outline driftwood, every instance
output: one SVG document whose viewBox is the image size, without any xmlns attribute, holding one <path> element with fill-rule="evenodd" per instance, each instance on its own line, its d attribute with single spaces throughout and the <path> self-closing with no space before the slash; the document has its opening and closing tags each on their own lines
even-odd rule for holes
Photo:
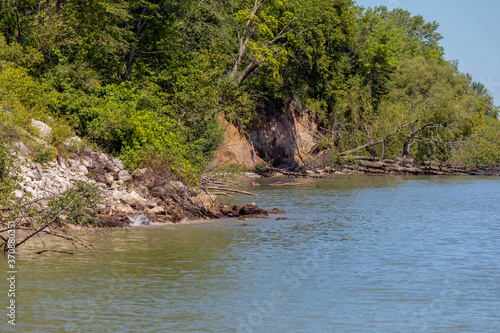
<svg viewBox="0 0 500 333">
<path fill-rule="evenodd" d="M 26 242 L 26 241 L 39 233 L 48 227 L 53 223 L 58 220 L 58 219 L 71 205 L 74 201 L 79 195 L 77 195 L 66 206 L 62 209 L 59 212 L 55 217 L 38 229 L 26 237 L 21 241 L 15 244 L 15 248 L 21 245 Z"/>
<path fill-rule="evenodd" d="M 230 192 L 239 193 L 254 196 L 259 196 L 261 195 L 245 191 L 231 189 L 215 187 L 208 187 L 205 189 L 210 190 L 218 190 Z"/>
<path fill-rule="evenodd" d="M 36 254 L 41 254 L 45 252 L 53 252 L 66 254 L 73 255 L 74 253 L 66 251 L 58 250 L 49 249 L 46 249 L 36 252 Z"/>
<path fill-rule="evenodd" d="M 267 167 L 267 171 L 268 170 L 272 172 L 278 172 L 284 174 L 282 175 L 297 177 L 307 177 L 307 174 L 304 172 L 299 172 L 301 173 L 296 172 L 292 172 L 281 169 L 280 169 L 273 167 Z"/>
<path fill-rule="evenodd" d="M 359 170 L 364 172 L 384 174 L 387 173 L 416 174 L 439 175 L 446 175 L 460 173 L 465 173 L 470 174 L 474 172 L 473 170 L 463 167 L 455 167 L 451 165 L 447 165 L 429 161 L 422 164 L 418 164 L 412 159 L 400 159 L 392 160 L 369 157 L 359 156 L 357 157 L 351 157 L 355 162 L 359 164 Z"/>
</svg>

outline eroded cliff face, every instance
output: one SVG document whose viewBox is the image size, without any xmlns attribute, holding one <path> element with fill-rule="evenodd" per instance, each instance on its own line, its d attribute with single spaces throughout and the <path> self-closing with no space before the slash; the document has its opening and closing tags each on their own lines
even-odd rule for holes
<svg viewBox="0 0 500 333">
<path fill-rule="evenodd" d="M 255 168 L 255 166 L 263 161 L 256 153 L 253 144 L 248 138 L 248 134 L 233 124 L 222 118 L 220 120 L 225 131 L 225 139 L 223 145 L 218 150 L 215 155 L 214 164 L 222 166 L 232 164 L 244 165 L 250 170 Z"/>
<path fill-rule="evenodd" d="M 267 160 L 272 160 L 274 164 L 302 165 L 319 143 L 320 138 L 317 134 L 318 130 L 318 125 L 310 110 L 300 110 L 294 103 L 290 103 L 289 105 L 281 110 L 272 110 L 261 116 L 259 122 L 250 128 L 250 140 L 258 154 L 260 156 Z"/>
<path fill-rule="evenodd" d="M 261 113 L 258 119 L 245 132 L 222 118 L 221 122 L 226 132 L 226 137 L 223 146 L 216 152 L 215 165 L 240 164 L 244 165 L 249 169 L 254 169 L 256 165 L 264 160 L 275 165 L 303 165 L 312 152 L 317 146 L 321 138 L 317 135 L 318 125 L 310 110 L 301 110 L 292 103 L 280 110 L 276 109 Z"/>
</svg>

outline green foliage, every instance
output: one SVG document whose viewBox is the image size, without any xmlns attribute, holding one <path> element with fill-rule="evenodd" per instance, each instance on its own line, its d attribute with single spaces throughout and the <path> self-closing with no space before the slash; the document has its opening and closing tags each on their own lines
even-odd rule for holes
<svg viewBox="0 0 500 333">
<path fill-rule="evenodd" d="M 82 225 L 97 225 L 97 216 L 95 212 L 98 204 L 102 202 L 101 192 L 95 185 L 83 182 L 75 182 L 75 188 L 69 189 L 56 198 L 50 200 L 48 204 L 51 209 L 49 213 L 48 221 L 52 219 L 64 210 L 63 214 L 67 217 L 65 218 L 72 223 Z"/>
<path fill-rule="evenodd" d="M 222 117 L 245 128 L 255 119 L 258 110 L 280 109 L 290 100 L 313 111 L 320 122 L 324 137 L 320 148 L 341 152 L 382 140 L 383 144 L 369 146 L 356 152 L 371 155 L 395 156 L 408 153 L 420 159 L 447 160 L 459 148 L 472 147 L 495 131 L 499 111 L 484 86 L 459 73 L 454 65 L 444 61 L 437 22 L 426 22 L 421 15 L 414 16 L 402 9 L 389 10 L 385 7 L 364 10 L 349 0 L 269 0 L 158 1 L 128 0 L 98 1 L 24 0 L 0 3 L 0 106 L 4 111 L 2 128 L 18 128 L 36 134 L 31 127 L 31 119 L 41 120 L 53 129 L 49 144 L 62 152 L 62 143 L 75 132 L 109 152 L 124 159 L 130 169 L 140 166 L 153 156 L 164 161 L 181 177 L 193 177 L 207 166 L 212 153 L 222 141 L 219 121 Z M 20 136 L 14 130 L 1 132 L 1 137 Z M 51 159 L 47 149 L 39 160 Z M 473 160 L 473 155 L 462 153 L 463 158 Z"/>
<path fill-rule="evenodd" d="M 42 144 L 35 146 L 34 153 L 34 161 L 41 164 L 44 164 L 48 162 L 52 162 L 55 161 L 57 150 L 52 146 L 47 146 L 43 144 Z"/>
<path fill-rule="evenodd" d="M 259 163 L 255 166 L 255 172 L 258 174 L 263 174 L 267 168 L 268 166 L 266 162 L 263 161 Z"/>
<path fill-rule="evenodd" d="M 487 123 L 475 128 L 470 138 L 458 149 L 454 151 L 450 160 L 454 164 L 470 166 L 471 167 L 487 167 L 500 165 L 500 124 L 496 121 L 488 121 Z"/>
<path fill-rule="evenodd" d="M 419 58 L 404 60 L 397 73 L 392 76 L 395 86 L 381 104 L 379 113 L 373 121 L 373 141 L 391 137 L 384 147 L 385 155 L 390 156 L 405 155 L 410 153 L 410 146 L 414 156 L 419 160 L 435 159 L 443 161 L 447 160 L 451 151 L 466 137 L 470 135 L 472 129 L 475 125 L 474 115 L 466 111 L 464 104 L 473 93 L 467 78 L 450 65 L 444 66 L 435 61 Z"/>
<path fill-rule="evenodd" d="M 15 174 L 18 168 L 16 161 L 12 156 L 10 150 L 9 146 L 4 143 L 0 141 L 0 206 L 8 205 L 14 197 L 13 192 L 16 188 L 18 180 L 17 176 Z"/>
</svg>

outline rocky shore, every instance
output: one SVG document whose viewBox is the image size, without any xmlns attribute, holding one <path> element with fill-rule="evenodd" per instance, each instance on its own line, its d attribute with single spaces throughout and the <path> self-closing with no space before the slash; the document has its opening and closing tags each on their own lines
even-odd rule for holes
<svg viewBox="0 0 500 333">
<path fill-rule="evenodd" d="M 104 199 L 97 207 L 98 219 L 97 225 L 101 227 L 111 227 L 155 223 L 177 223 L 190 219 L 236 217 L 267 217 L 269 213 L 252 203 L 247 205 L 226 206 L 218 203 L 216 195 L 210 193 L 202 187 L 188 186 L 177 180 L 169 173 L 162 175 L 146 168 L 132 171 L 126 169 L 121 161 L 104 153 L 84 149 L 78 153 L 73 153 L 66 159 L 59 156 L 53 161 L 42 164 L 34 162 L 31 157 L 32 152 L 23 142 L 15 142 L 13 146 L 13 155 L 19 162 L 19 187 L 13 192 L 18 201 L 28 198 L 38 212 L 46 211 L 49 200 L 60 195 L 65 191 L 73 187 L 77 181 L 96 185 Z M 81 141 L 75 136 L 72 143 Z"/>
<path fill-rule="evenodd" d="M 255 204 L 230 206 L 220 204 L 217 200 L 217 192 L 208 192 L 216 187 L 208 181 L 202 186 L 188 186 L 179 181 L 169 173 L 146 168 L 137 170 L 126 170 L 122 162 L 104 153 L 93 151 L 83 146 L 79 137 L 74 137 L 65 142 L 68 147 L 80 146 L 77 150 L 69 149 L 65 159 L 57 154 L 56 160 L 42 164 L 34 162 L 32 158 L 33 151 L 22 142 L 12 143 L 12 154 L 19 162 L 19 187 L 13 193 L 18 200 L 29 197 L 37 211 L 46 211 L 49 200 L 72 188 L 77 181 L 96 185 L 105 200 L 96 209 L 99 217 L 97 225 L 102 226 L 119 226 L 152 222 L 177 223 L 188 219 L 238 217 L 267 217 L 269 212 L 259 208 Z M 452 166 L 429 162 L 418 164 L 412 159 L 385 159 L 366 157 L 348 157 L 343 165 L 336 166 L 320 165 L 303 165 L 298 168 L 277 168 L 268 166 L 258 171 L 261 177 L 279 176 L 319 178 L 347 174 L 376 174 L 441 175 L 464 174 L 500 175 L 500 168 L 484 170 Z M 38 121 L 35 125 L 39 128 L 42 142 L 44 136 L 49 136 L 51 128 Z"/>
</svg>

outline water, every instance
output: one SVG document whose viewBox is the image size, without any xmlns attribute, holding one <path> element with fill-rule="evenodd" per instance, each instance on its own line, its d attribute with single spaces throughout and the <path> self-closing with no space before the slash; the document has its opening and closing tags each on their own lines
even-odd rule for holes
<svg viewBox="0 0 500 333">
<path fill-rule="evenodd" d="M 301 182 L 308 187 L 278 187 L 265 185 L 275 180 L 259 180 L 264 186 L 241 188 L 274 196 L 225 198 L 229 204 L 252 201 L 267 209 L 277 207 L 285 210 L 288 220 L 278 222 L 275 217 L 247 221 L 231 220 L 181 225 L 147 226 L 108 231 L 106 235 L 83 235 L 97 246 L 95 251 L 79 250 L 66 246 L 74 255 L 54 253 L 35 254 L 32 247 L 41 245 L 40 239 L 23 250 L 18 261 L 17 332 L 497 332 L 500 325 L 500 178 L 454 177 L 375 177 L 351 176 L 333 180 L 280 180 Z M 5 279 L 1 279 L 1 304 L 4 310 L 7 303 Z M 61 245 L 45 239 L 48 248 L 62 249 Z M 3 314 L 2 331 L 10 331 Z M 0 260 L 0 270 L 6 272 L 6 260 Z"/>
</svg>

